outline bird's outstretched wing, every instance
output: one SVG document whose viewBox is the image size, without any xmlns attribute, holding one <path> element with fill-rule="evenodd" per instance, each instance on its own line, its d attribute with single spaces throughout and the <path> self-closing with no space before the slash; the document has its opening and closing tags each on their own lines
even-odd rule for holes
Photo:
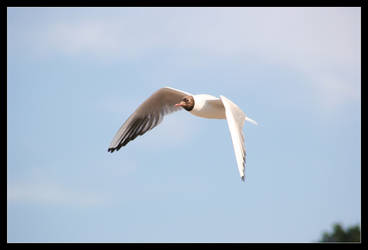
<svg viewBox="0 0 368 250">
<path fill-rule="evenodd" d="M 246 152 L 244 140 L 244 135 L 242 130 L 245 120 L 246 115 L 244 113 L 238 106 L 224 96 L 220 96 L 221 101 L 222 101 L 225 108 L 226 119 L 227 121 L 230 132 L 234 150 L 238 168 L 241 178 L 244 182 L 244 176 L 246 161 Z"/>
<path fill-rule="evenodd" d="M 168 87 L 165 87 L 160 89 L 151 95 L 147 100 L 142 103 L 120 128 L 117 132 L 112 141 L 108 149 L 109 152 L 113 152 L 120 149 L 121 147 L 126 145 L 129 141 L 134 140 L 137 136 L 142 135 L 159 124 L 162 120 L 164 115 L 182 109 L 179 107 L 175 106 L 175 104 L 180 102 L 183 97 L 191 94 L 183 91 Z"/>
</svg>

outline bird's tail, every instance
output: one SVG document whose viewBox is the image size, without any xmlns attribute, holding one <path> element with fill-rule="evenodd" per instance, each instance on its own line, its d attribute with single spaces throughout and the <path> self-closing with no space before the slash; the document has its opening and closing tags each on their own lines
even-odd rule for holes
<svg viewBox="0 0 368 250">
<path fill-rule="evenodd" d="M 245 121 L 247 121 L 254 124 L 254 125 L 258 125 L 258 123 L 252 119 L 246 116 L 245 119 Z"/>
</svg>

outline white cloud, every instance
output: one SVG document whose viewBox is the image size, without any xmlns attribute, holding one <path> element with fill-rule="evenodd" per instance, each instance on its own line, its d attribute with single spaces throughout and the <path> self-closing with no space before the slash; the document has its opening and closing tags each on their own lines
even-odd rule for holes
<svg viewBox="0 0 368 250">
<path fill-rule="evenodd" d="M 323 97 L 328 93 L 332 98 L 322 98 L 322 101 L 333 100 L 330 105 L 334 105 L 345 101 L 360 100 L 360 80 L 355 77 L 360 74 L 360 18 L 360 8 L 123 8 L 116 11 L 106 10 L 101 10 L 100 15 L 83 15 L 79 18 L 67 19 L 53 19 L 47 24 L 35 28 L 37 32 L 29 32 L 24 39 L 33 44 L 41 52 L 61 51 L 71 56 L 82 54 L 94 55 L 104 60 L 130 60 L 131 58 L 142 57 L 157 49 L 167 48 L 178 49 L 193 49 L 193 51 L 206 51 L 210 54 L 224 56 L 242 56 L 247 59 L 259 58 L 264 62 L 282 65 L 290 69 L 303 73 L 310 81 L 310 85 Z M 344 77 L 340 77 L 341 72 L 345 72 Z"/>
<path fill-rule="evenodd" d="M 80 170 L 69 169 L 69 166 L 60 160 L 56 163 L 43 164 L 38 167 L 30 166 L 23 172 L 17 174 L 11 173 L 8 177 L 7 196 L 8 202 L 44 205 L 61 205 L 82 207 L 89 206 L 103 206 L 113 203 L 113 187 L 117 179 L 120 180 L 136 169 L 135 162 L 125 157 L 123 161 L 113 157 L 104 161 L 89 158 L 84 157 L 81 161 L 73 158 L 73 162 L 82 166 Z M 90 178 L 84 179 L 87 170 Z M 73 176 L 69 176 L 68 172 L 73 172 Z"/>
<path fill-rule="evenodd" d="M 330 73 L 323 73 L 317 76 L 310 75 L 310 80 L 318 98 L 323 105 L 321 106 L 328 111 L 330 111 L 335 108 L 338 108 L 340 104 L 354 100 L 360 100 L 360 80 L 354 80 L 354 76 L 346 78 L 338 74 Z M 361 78 L 357 77 L 359 79 Z"/>
<path fill-rule="evenodd" d="M 81 206 L 99 205 L 106 202 L 106 197 L 102 196 L 101 194 L 97 194 L 90 191 L 75 190 L 59 184 L 53 183 L 47 183 L 43 182 L 39 183 L 18 183 L 15 185 L 8 185 L 8 202 L 34 203 L 41 204 L 57 204 Z"/>
<path fill-rule="evenodd" d="M 136 15 L 118 15 L 107 16 L 104 11 L 102 15 L 88 18 L 58 20 L 35 28 L 38 32 L 29 33 L 27 38 L 33 40 L 39 44 L 39 49 L 58 49 L 74 52 L 107 53 L 111 56 L 110 52 L 120 52 L 119 56 L 132 52 L 144 55 L 138 51 L 145 51 L 159 47 L 190 48 L 208 50 L 212 53 L 254 53 L 258 55 L 267 56 L 279 60 L 283 58 L 295 62 L 305 62 L 305 58 L 298 57 L 298 55 L 308 56 L 308 62 L 316 61 L 310 58 L 319 55 L 324 55 L 320 58 L 354 61 L 359 50 L 360 32 L 360 11 L 343 8 L 178 8 L 132 8 Z"/>
<path fill-rule="evenodd" d="M 56 49 L 61 48 L 67 52 L 72 53 L 84 52 L 107 53 L 115 51 L 119 48 L 119 40 L 110 29 L 110 25 L 102 20 L 97 21 L 93 20 L 82 20 L 76 23 L 65 23 L 61 22 L 50 26 L 50 32 L 47 36 L 45 42 L 49 44 L 54 45 Z"/>
</svg>

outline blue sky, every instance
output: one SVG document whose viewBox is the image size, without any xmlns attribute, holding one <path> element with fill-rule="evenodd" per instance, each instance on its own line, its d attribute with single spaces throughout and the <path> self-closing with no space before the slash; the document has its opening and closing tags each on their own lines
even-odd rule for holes
<svg viewBox="0 0 368 250">
<path fill-rule="evenodd" d="M 314 242 L 337 221 L 346 226 L 360 222 L 361 206 L 361 65 L 361 15 L 360 8 L 8 8 L 7 157 L 7 196 L 8 242 Z M 195 94 L 225 95 L 261 125 L 245 124 L 244 130 L 247 152 L 246 183 L 241 183 L 226 121 L 201 119 L 183 111 L 168 115 L 158 127 L 133 141 L 116 153 L 111 154 L 106 151 L 117 130 L 136 107 L 155 91 L 166 85 Z"/>
</svg>

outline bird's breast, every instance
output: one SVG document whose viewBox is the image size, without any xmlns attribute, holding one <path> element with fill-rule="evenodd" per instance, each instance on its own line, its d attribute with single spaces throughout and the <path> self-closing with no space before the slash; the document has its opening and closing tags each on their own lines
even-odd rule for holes
<svg viewBox="0 0 368 250">
<path fill-rule="evenodd" d="M 194 100 L 194 106 L 192 110 L 190 111 L 193 115 L 204 118 L 213 119 L 226 119 L 225 110 L 224 106 L 221 100 L 220 99 L 210 95 L 204 94 L 200 94 L 202 95 L 195 95 L 193 96 Z"/>
</svg>

